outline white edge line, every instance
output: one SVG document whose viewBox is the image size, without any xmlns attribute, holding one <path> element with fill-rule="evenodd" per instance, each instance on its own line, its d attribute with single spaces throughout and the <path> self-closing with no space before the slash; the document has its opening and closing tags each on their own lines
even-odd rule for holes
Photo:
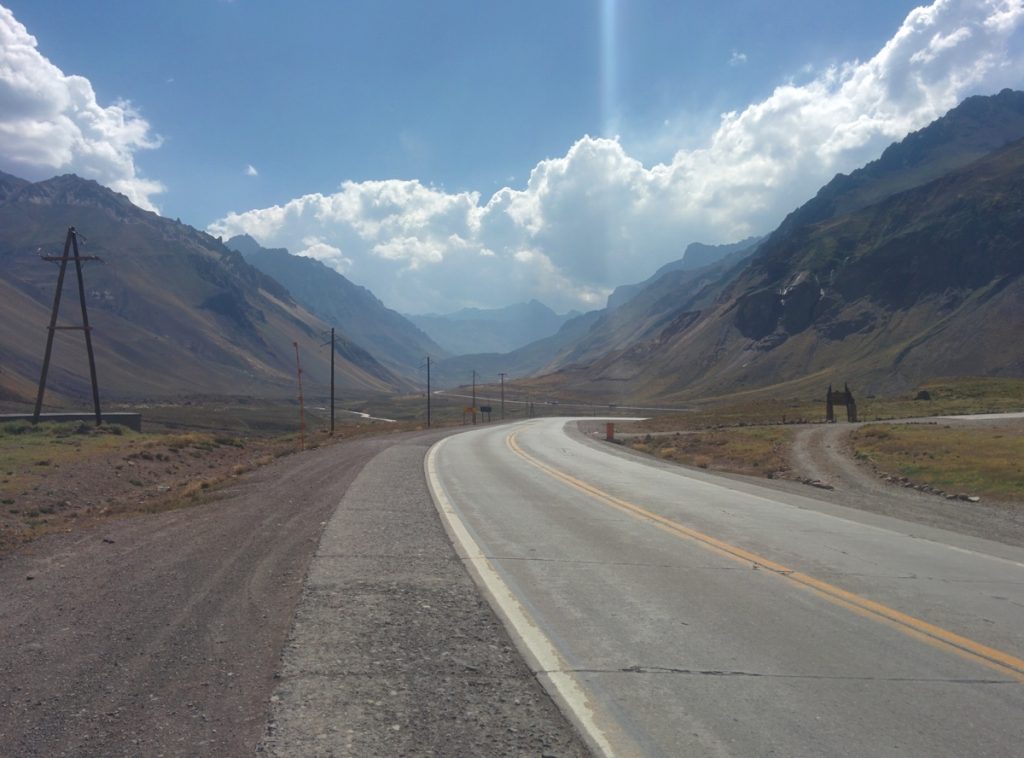
<svg viewBox="0 0 1024 758">
<path fill-rule="evenodd" d="M 611 757 L 616 754 L 606 734 L 596 723 L 593 708 L 586 693 L 573 675 L 565 672 L 568 667 L 550 639 L 543 633 L 482 551 L 455 510 L 437 476 L 435 462 L 438 450 L 447 442 L 447 438 L 434 444 L 429 450 L 425 459 L 425 475 L 435 506 L 460 557 L 495 611 L 502 620 L 534 674 L 563 712 L 573 723 L 595 755 Z"/>
</svg>

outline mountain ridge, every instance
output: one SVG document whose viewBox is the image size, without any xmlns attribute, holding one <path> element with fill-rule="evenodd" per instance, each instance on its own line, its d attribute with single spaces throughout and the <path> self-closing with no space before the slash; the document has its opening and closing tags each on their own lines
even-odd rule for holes
<svg viewBox="0 0 1024 758">
<path fill-rule="evenodd" d="M 1012 334 L 1024 328 L 1024 278 L 1021 274 L 1024 232 L 1024 191 L 1018 178 L 1024 171 L 1024 93 L 1005 91 L 989 98 L 971 98 L 929 126 L 888 147 L 883 157 L 848 176 L 836 177 L 780 224 L 746 261 L 725 274 L 703 295 L 693 292 L 693 282 L 670 282 L 673 272 L 660 279 L 664 306 L 656 315 L 667 326 L 655 335 L 649 327 L 635 339 L 620 340 L 603 354 L 587 353 L 572 367 L 538 381 L 583 392 L 632 393 L 651 398 L 680 399 L 780 384 L 856 380 L 868 391 L 904 391 L 923 379 L 962 373 L 1024 376 L 1024 356 Z M 973 134 L 975 121 L 990 116 L 993 124 Z M 993 146 L 979 158 L 973 155 L 987 146 Z M 639 330 L 639 316 L 627 325 Z"/>
<path fill-rule="evenodd" d="M 325 322 L 334 326 L 354 342 L 372 354 L 394 371 L 407 375 L 415 375 L 428 354 L 438 358 L 446 357 L 446 352 L 410 321 L 399 313 L 386 307 L 371 291 L 353 282 L 319 261 L 293 255 L 285 248 L 265 248 L 249 235 L 238 235 L 224 242 L 227 247 L 238 251 L 246 261 L 284 286 L 292 296 Z"/>
<path fill-rule="evenodd" d="M 0 344 L 6 357 L 1 381 L 8 392 L 27 400 L 26 391 L 38 376 L 56 278 L 52 267 L 39 262 L 38 251 L 60 252 L 69 226 L 77 228 L 83 254 L 98 255 L 104 262 L 86 266 L 85 283 L 101 390 L 105 398 L 120 399 L 198 394 L 253 394 L 283 396 L 294 394 L 295 341 L 302 347 L 304 372 L 311 386 L 327 384 L 330 357 L 318 349 L 323 323 L 294 301 L 286 289 L 206 233 L 134 206 L 125 196 L 70 173 L 35 183 L 0 176 Z M 368 392 L 390 392 L 407 384 L 355 345 L 342 341 L 338 351 L 338 380 L 342 387 Z M 55 396 L 80 397 L 88 388 L 80 334 L 58 332 L 49 384 Z M 75 323 L 77 292 L 66 280 L 61 319 Z"/>
</svg>

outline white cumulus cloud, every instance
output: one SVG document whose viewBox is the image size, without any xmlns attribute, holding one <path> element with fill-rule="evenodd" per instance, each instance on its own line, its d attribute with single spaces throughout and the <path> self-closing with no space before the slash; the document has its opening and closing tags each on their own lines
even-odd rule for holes
<svg viewBox="0 0 1024 758">
<path fill-rule="evenodd" d="M 160 182 L 142 178 L 136 169 L 134 157 L 136 151 L 158 147 L 161 140 L 151 133 L 150 125 L 124 100 L 105 106 L 100 105 L 89 80 L 80 76 L 65 74 L 38 51 L 36 40 L 6 7 L 0 6 L 0 169 L 37 181 L 59 172 L 73 172 L 98 181 L 126 195 L 139 206 L 153 211 L 152 197 L 165 189 Z"/>
<path fill-rule="evenodd" d="M 346 272 L 390 305 L 407 311 L 452 310 L 463 305 L 498 306 L 535 296 L 556 307 L 595 307 L 616 284 L 640 280 L 660 264 L 679 257 L 688 242 L 726 242 L 768 231 L 837 172 L 847 172 L 876 157 L 888 144 L 931 122 L 970 94 L 990 94 L 1006 86 L 1020 85 L 1024 62 L 1020 33 L 1024 12 L 1023 0 L 939 0 L 911 12 L 891 39 L 872 58 L 818 71 L 805 85 L 782 84 L 765 100 L 724 115 L 702 148 L 678 151 L 670 161 L 645 167 L 619 141 L 583 136 L 561 157 L 539 162 L 523 188 L 503 188 L 484 201 L 476 192 L 449 193 L 409 180 L 345 182 L 336 193 L 306 195 L 279 206 L 230 214 L 209 226 L 213 234 L 248 233 L 265 245 L 302 251 L 311 237 L 338 252 L 315 256 Z"/>
</svg>

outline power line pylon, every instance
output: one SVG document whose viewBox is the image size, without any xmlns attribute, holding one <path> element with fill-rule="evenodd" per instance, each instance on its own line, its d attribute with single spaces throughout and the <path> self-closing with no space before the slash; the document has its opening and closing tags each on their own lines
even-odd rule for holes
<svg viewBox="0 0 1024 758">
<path fill-rule="evenodd" d="M 60 262 L 60 267 L 48 331 L 46 348 L 40 378 L 36 403 L 33 418 L 34 424 L 39 421 L 43 400 L 55 333 L 58 330 L 80 330 L 84 332 L 89 365 L 96 424 L 100 425 L 102 421 L 95 361 L 91 338 L 91 329 L 88 319 L 82 267 L 82 262 L 102 260 L 96 256 L 80 256 L 77 233 L 74 227 L 69 226 L 62 256 L 42 256 L 43 261 Z M 58 326 L 57 322 L 63 286 L 68 261 L 74 261 L 77 279 L 82 318 L 82 324 L 78 326 Z"/>
</svg>

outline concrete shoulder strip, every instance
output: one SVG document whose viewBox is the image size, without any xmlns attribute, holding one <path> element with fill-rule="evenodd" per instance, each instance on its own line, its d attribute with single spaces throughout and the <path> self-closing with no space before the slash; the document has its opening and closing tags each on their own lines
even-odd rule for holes
<svg viewBox="0 0 1024 758">
<path fill-rule="evenodd" d="M 444 439 L 432 446 L 425 457 L 425 474 L 435 506 L 459 556 L 499 617 L 505 625 L 531 670 L 580 733 L 595 755 L 603 756 L 624 755 L 632 751 L 622 749 L 628 742 L 624 736 L 615 739 L 608 733 L 614 729 L 609 718 L 600 715 L 554 645 L 535 622 L 483 552 L 460 517 L 444 488 L 437 473 L 437 456 L 449 439 Z M 606 727 L 599 726 L 599 721 L 610 725 Z"/>
</svg>

